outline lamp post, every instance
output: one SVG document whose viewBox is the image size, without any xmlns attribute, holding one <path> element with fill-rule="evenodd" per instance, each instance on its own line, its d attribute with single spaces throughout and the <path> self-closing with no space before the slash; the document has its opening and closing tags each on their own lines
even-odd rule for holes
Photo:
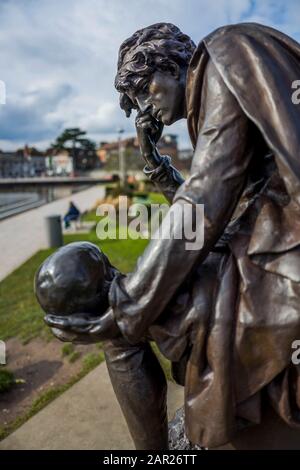
<svg viewBox="0 0 300 470">
<path fill-rule="evenodd" d="M 127 182 L 126 173 L 125 151 L 124 144 L 123 146 L 122 139 L 122 134 L 124 133 L 124 129 L 119 127 L 118 132 L 118 144 L 119 162 L 119 166 L 120 184 L 122 188 L 125 188 Z"/>
</svg>

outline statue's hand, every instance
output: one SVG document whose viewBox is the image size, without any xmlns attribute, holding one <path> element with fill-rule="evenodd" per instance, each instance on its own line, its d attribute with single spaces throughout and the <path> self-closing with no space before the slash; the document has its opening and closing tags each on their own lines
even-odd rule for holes
<svg viewBox="0 0 300 470">
<path fill-rule="evenodd" d="M 163 124 L 155 119 L 151 114 L 147 113 L 143 113 L 139 112 L 136 117 L 136 121 L 135 121 L 138 139 L 142 155 L 146 162 L 149 167 L 155 167 L 159 165 L 161 158 L 156 148 L 156 145 L 162 134 L 163 130 Z"/>
<path fill-rule="evenodd" d="M 115 321 L 112 309 L 109 309 L 105 314 L 99 317 L 92 317 L 87 314 L 79 314 L 68 316 L 59 316 L 47 314 L 44 318 L 45 323 L 52 328 L 53 333 L 59 340 L 71 342 L 87 344 L 102 341 L 116 337 L 121 334 L 117 324 Z"/>
</svg>

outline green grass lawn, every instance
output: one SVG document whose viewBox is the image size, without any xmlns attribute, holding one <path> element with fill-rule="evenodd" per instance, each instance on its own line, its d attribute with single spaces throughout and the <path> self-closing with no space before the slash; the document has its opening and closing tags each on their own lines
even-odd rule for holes
<svg viewBox="0 0 300 470">
<path fill-rule="evenodd" d="M 54 250 L 42 250 L 37 253 L 0 283 L 0 339 L 5 340 L 11 337 L 18 337 L 25 342 L 37 336 L 48 337 L 50 332 L 48 327 L 43 323 L 43 313 L 36 300 L 33 289 L 33 282 L 35 273 L 40 265 Z M 99 245 L 103 251 L 114 265 L 121 271 L 125 273 L 130 272 L 133 268 L 138 257 L 144 250 L 149 241 L 141 239 L 135 240 L 104 240 L 99 243 L 94 228 L 89 234 L 79 235 L 68 235 L 63 238 L 65 244 L 75 241 L 85 240 Z"/>
<path fill-rule="evenodd" d="M 40 265 L 54 250 L 42 250 L 37 253 L 0 283 L 0 338 L 5 341 L 11 337 L 17 337 L 26 342 L 37 336 L 48 338 L 50 333 L 49 328 L 43 323 L 43 313 L 35 298 L 33 287 L 34 275 Z M 75 241 L 86 240 L 99 245 L 103 251 L 114 265 L 121 271 L 125 273 L 129 272 L 134 268 L 137 258 L 144 250 L 149 241 L 143 239 L 133 240 L 129 239 L 125 240 L 107 240 L 99 241 L 93 228 L 89 234 L 73 235 L 68 235 L 63 238 L 65 244 Z"/>
</svg>

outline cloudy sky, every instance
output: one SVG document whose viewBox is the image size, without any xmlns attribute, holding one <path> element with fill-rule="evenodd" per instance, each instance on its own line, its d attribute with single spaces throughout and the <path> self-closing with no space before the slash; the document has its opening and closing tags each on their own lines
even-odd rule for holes
<svg viewBox="0 0 300 470">
<path fill-rule="evenodd" d="M 176 24 L 197 43 L 204 36 L 221 25 L 243 21 L 255 21 L 276 27 L 300 41 L 300 0 L 126 0 L 28 0 L 0 0 L 0 80 L 5 81 L 7 92 L 7 105 L 0 105 L 0 149 L 12 150 L 27 143 L 44 149 L 65 127 L 80 127 L 88 131 L 88 135 L 96 141 L 115 140 L 118 127 L 123 127 L 128 135 L 134 135 L 134 118 L 126 119 L 118 107 L 118 96 L 113 86 L 119 44 L 138 29 L 156 22 L 166 21 Z M 181 147 L 187 146 L 189 141 L 183 120 L 166 129 L 179 134 Z"/>
</svg>

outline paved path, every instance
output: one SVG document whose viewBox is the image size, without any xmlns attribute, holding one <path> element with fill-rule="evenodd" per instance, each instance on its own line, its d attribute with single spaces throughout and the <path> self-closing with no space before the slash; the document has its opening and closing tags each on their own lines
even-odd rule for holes
<svg viewBox="0 0 300 470">
<path fill-rule="evenodd" d="M 65 198 L 57 200 L 53 202 L 10 218 L 0 222 L 0 281 L 40 249 L 47 247 L 47 236 L 45 222 L 45 216 L 57 214 L 62 215 L 68 210 L 68 203 L 70 200 L 74 201 L 81 211 L 89 210 L 95 204 L 96 200 L 104 197 L 104 187 L 99 185 L 91 188 L 71 195 Z"/>
<path fill-rule="evenodd" d="M 111 385 L 105 363 L 103 363 L 41 411 L 13 433 L 0 443 L 0 450 L 77 450 L 115 450 L 134 449 L 133 445 Z M 169 408 L 169 416 L 173 417 L 175 412 L 183 403 L 183 388 L 169 382 L 168 404 Z"/>
</svg>

